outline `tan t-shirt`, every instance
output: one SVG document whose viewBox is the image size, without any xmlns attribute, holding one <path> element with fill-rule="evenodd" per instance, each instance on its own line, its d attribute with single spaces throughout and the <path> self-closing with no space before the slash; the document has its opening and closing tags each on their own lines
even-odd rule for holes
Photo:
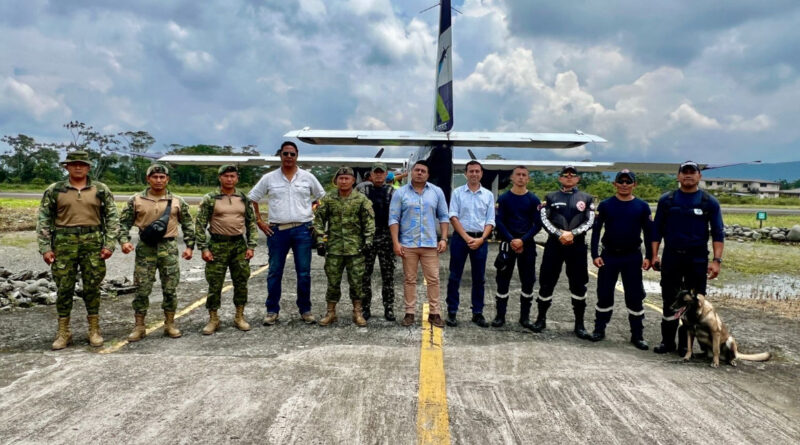
<svg viewBox="0 0 800 445">
<path fill-rule="evenodd" d="M 210 233 L 214 234 L 230 236 L 244 235 L 245 231 L 245 203 L 241 196 L 233 195 L 220 195 L 223 197 L 216 199 L 214 206 L 214 210 L 209 222 L 210 228 Z"/>
<path fill-rule="evenodd" d="M 101 225 L 101 204 L 96 196 L 97 188 L 93 185 L 80 190 L 68 186 L 65 191 L 59 192 L 57 198 L 57 214 L 55 220 L 55 225 L 65 227 L 74 227 L 97 226 Z"/>
<path fill-rule="evenodd" d="M 146 196 L 137 195 L 134 199 L 134 210 L 136 217 L 133 224 L 141 230 L 145 228 L 154 221 L 161 217 L 167 206 L 169 200 L 165 196 L 157 197 L 149 194 Z M 166 238 L 178 237 L 178 231 L 180 212 L 180 202 L 176 197 L 172 197 L 172 205 L 167 230 L 164 236 Z"/>
</svg>

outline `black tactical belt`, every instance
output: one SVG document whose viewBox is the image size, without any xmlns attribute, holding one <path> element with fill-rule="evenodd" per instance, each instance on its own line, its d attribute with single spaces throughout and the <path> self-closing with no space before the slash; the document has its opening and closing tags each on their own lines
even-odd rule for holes
<svg viewBox="0 0 800 445">
<path fill-rule="evenodd" d="M 696 247 L 691 247 L 679 249 L 669 248 L 665 248 L 665 252 L 668 252 L 673 254 L 684 255 L 694 255 L 705 256 L 708 254 L 708 250 L 706 246 L 700 246 Z"/>
<path fill-rule="evenodd" d="M 213 234 L 212 232 L 211 236 L 211 240 L 217 242 L 234 241 L 243 239 L 243 235 L 227 235 Z"/>
<path fill-rule="evenodd" d="M 86 234 L 91 233 L 100 232 L 102 228 L 101 226 L 82 226 L 72 227 L 60 226 L 56 226 L 55 230 L 57 233 L 76 234 Z"/>
<path fill-rule="evenodd" d="M 634 253 L 642 253 L 639 247 L 634 248 L 630 247 L 624 248 L 609 248 L 604 245 L 601 253 L 611 255 L 626 255 Z"/>
<path fill-rule="evenodd" d="M 466 234 L 473 238 L 480 238 L 483 236 L 483 232 L 466 232 Z"/>
</svg>

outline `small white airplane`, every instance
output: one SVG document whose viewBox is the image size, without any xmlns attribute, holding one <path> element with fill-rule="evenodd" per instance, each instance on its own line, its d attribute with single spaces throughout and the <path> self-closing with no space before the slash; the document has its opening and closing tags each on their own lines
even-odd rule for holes
<svg viewBox="0 0 800 445">
<path fill-rule="evenodd" d="M 453 147 L 500 147 L 545 149 L 566 149 L 578 147 L 591 142 L 598 143 L 607 142 L 601 137 L 577 131 L 573 133 L 521 133 L 465 132 L 453 131 L 453 105 L 451 0 L 441 0 L 440 7 L 438 50 L 439 55 L 436 68 L 436 86 L 433 131 L 422 131 L 318 130 L 307 128 L 287 132 L 284 137 L 297 139 L 310 144 L 325 145 L 374 146 L 419 146 L 418 150 L 412 152 L 408 158 L 382 158 L 383 149 L 374 157 L 358 157 L 302 156 L 297 162 L 302 165 L 351 166 L 362 176 L 378 158 L 390 168 L 405 168 L 422 159 L 428 160 L 431 182 L 441 187 L 449 201 L 454 171 L 463 171 L 465 164 L 471 159 L 453 159 Z M 509 160 L 481 160 L 484 170 L 482 184 L 496 193 L 508 185 L 511 171 L 515 166 L 524 165 L 530 170 L 550 173 L 559 171 L 564 165 L 571 164 L 583 172 L 610 172 L 628 168 L 637 173 L 676 173 L 680 163 L 640 163 L 620 162 Z M 160 162 L 196 165 L 220 165 L 224 163 L 243 165 L 280 165 L 280 159 L 276 156 L 227 156 L 168 155 L 158 158 Z M 716 168 L 706 164 L 698 164 L 701 169 Z M 468 149 L 470 156 L 475 159 L 473 153 Z"/>
</svg>

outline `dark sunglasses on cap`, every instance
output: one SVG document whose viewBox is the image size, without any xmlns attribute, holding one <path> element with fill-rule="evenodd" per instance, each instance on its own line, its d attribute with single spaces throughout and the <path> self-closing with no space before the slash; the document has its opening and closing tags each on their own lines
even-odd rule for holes
<svg viewBox="0 0 800 445">
<path fill-rule="evenodd" d="M 680 171 L 681 173 L 686 174 L 691 174 L 699 171 L 698 169 L 692 166 L 684 166 Z"/>
<path fill-rule="evenodd" d="M 282 154 L 282 156 L 296 157 L 297 155 L 297 153 L 289 151 L 284 151 L 280 154 Z"/>
<path fill-rule="evenodd" d="M 634 183 L 632 180 L 628 179 L 620 179 L 615 182 L 622 185 L 630 185 Z"/>
<path fill-rule="evenodd" d="M 560 176 L 566 178 L 573 178 L 578 176 L 578 174 L 574 173 L 564 173 L 560 174 Z"/>
</svg>

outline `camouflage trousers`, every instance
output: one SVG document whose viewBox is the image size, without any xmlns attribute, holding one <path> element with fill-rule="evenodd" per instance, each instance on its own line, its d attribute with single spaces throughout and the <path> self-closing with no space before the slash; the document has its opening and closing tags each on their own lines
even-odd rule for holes
<svg viewBox="0 0 800 445">
<path fill-rule="evenodd" d="M 103 234 L 98 232 L 82 234 L 55 233 L 53 248 L 56 258 L 51 267 L 53 278 L 57 286 L 57 297 L 56 306 L 59 317 L 69 317 L 72 309 L 76 283 L 79 268 L 83 287 L 82 295 L 88 315 L 95 315 L 99 313 L 100 299 L 100 286 L 106 274 L 106 262 L 99 256 L 103 246 Z"/>
<path fill-rule="evenodd" d="M 380 263 L 380 269 L 382 285 L 382 299 L 384 307 L 393 307 L 394 301 L 394 281 L 395 259 L 391 237 L 389 233 L 384 234 L 376 234 L 374 240 L 372 249 L 365 253 L 365 269 L 363 281 L 363 305 L 369 309 L 372 297 L 372 291 L 371 280 L 374 267 L 377 257 Z"/>
<path fill-rule="evenodd" d="M 163 299 L 161 307 L 164 311 L 175 312 L 177 305 L 176 289 L 180 280 L 180 273 L 177 241 L 173 239 L 159 242 L 156 246 L 150 246 L 143 242 L 139 242 L 136 247 L 136 252 L 134 274 L 134 283 L 137 287 L 137 291 L 132 303 L 133 310 L 139 314 L 146 314 L 149 307 L 149 299 L 155 280 L 156 271 L 158 271 L 161 283 Z"/>
<path fill-rule="evenodd" d="M 207 262 L 205 268 L 205 274 L 208 285 L 208 294 L 206 304 L 207 310 L 218 310 L 221 305 L 221 292 L 227 271 L 229 268 L 234 290 L 233 302 L 235 306 L 242 306 L 246 304 L 248 299 L 248 284 L 250 276 L 250 262 L 244 258 L 248 247 L 244 239 L 224 241 L 213 241 L 209 242 L 209 249 L 215 259 L 211 262 Z"/>
<path fill-rule="evenodd" d="M 341 284 L 344 270 L 346 269 L 348 278 L 350 297 L 353 301 L 362 300 L 362 289 L 364 270 L 364 257 L 361 255 L 334 255 L 330 254 L 326 256 L 324 269 L 326 273 L 328 284 L 326 295 L 326 301 L 331 302 L 336 302 L 340 301 L 341 295 Z"/>
</svg>

